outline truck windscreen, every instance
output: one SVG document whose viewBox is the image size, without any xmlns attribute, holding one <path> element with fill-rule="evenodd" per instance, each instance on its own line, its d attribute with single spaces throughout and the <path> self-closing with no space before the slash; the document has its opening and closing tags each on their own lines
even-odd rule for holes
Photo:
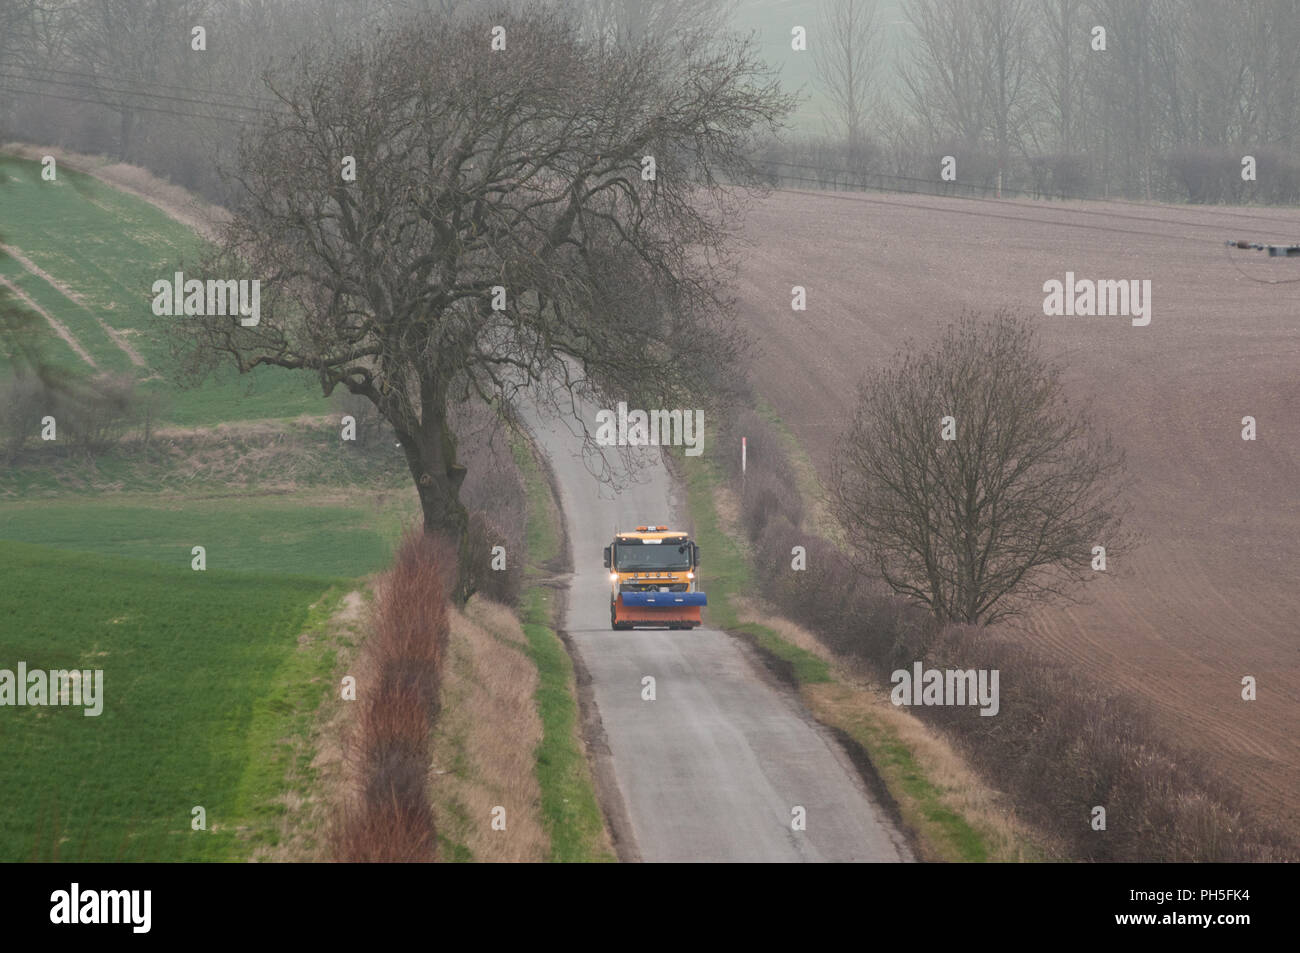
<svg viewBox="0 0 1300 953">
<path fill-rule="evenodd" d="M 659 570 L 678 571 L 691 569 L 689 543 L 677 544 L 648 545 L 640 544 L 616 544 L 614 548 L 615 552 L 615 568 L 620 571 L 644 571 Z"/>
</svg>

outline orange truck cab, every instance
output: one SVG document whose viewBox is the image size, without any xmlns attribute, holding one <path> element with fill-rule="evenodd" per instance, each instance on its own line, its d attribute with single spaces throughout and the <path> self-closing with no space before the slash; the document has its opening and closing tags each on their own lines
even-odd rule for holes
<svg viewBox="0 0 1300 953">
<path fill-rule="evenodd" d="M 615 631 L 641 626 L 665 626 L 671 629 L 692 629 L 702 624 L 701 607 L 707 604 L 706 594 L 698 589 L 699 547 L 683 532 L 669 530 L 667 526 L 638 526 L 635 531 L 616 532 L 613 543 L 604 549 L 604 566 L 609 569 L 611 625 Z"/>
</svg>

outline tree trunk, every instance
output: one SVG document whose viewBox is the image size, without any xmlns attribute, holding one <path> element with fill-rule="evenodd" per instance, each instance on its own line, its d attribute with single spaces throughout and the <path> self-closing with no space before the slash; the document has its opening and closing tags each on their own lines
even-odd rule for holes
<svg viewBox="0 0 1300 953">
<path fill-rule="evenodd" d="M 425 534 L 445 538 L 456 550 L 461 559 L 455 596 L 462 605 L 473 593 L 464 585 L 468 575 L 464 560 L 466 549 L 467 512 L 459 500 L 459 492 L 467 470 L 455 461 L 455 441 L 444 417 L 436 413 L 426 413 L 418 428 L 405 432 L 397 431 L 420 499 Z"/>
</svg>

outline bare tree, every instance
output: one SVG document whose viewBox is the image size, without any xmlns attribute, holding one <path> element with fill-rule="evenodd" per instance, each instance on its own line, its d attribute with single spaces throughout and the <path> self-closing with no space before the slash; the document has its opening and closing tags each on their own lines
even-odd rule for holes
<svg viewBox="0 0 1300 953">
<path fill-rule="evenodd" d="M 913 347 L 860 387 L 858 406 L 833 464 L 831 503 L 851 545 L 893 590 L 926 605 L 941 620 L 988 624 L 1014 615 L 1040 601 L 1068 596 L 1073 584 L 1089 572 L 1095 546 L 1105 546 L 1108 556 L 1124 550 L 1131 541 L 1123 532 L 1117 482 L 1124 458 L 1107 437 L 1097 437 L 1086 414 L 1068 407 L 1057 367 L 1040 356 L 1030 324 L 1001 311 L 988 322 L 969 314 L 950 327 L 936 347 L 924 352 Z"/>
<path fill-rule="evenodd" d="M 8 70 L 15 66 L 26 69 L 51 61 L 61 55 L 65 49 L 67 16 L 63 16 L 55 0 L 0 0 L 0 64 Z"/>
<path fill-rule="evenodd" d="M 1050 130 L 1055 149 L 1068 156 L 1080 145 L 1080 127 L 1082 120 L 1081 102 L 1084 97 L 1090 23 L 1084 19 L 1084 0 L 1038 0 L 1039 15 L 1033 36 L 1037 50 L 1032 59 L 1032 69 L 1039 114 Z"/>
<path fill-rule="evenodd" d="M 909 60 L 901 69 L 905 99 L 915 115 L 928 125 L 933 136 L 955 136 L 967 149 L 988 141 L 995 151 L 999 180 L 1008 167 L 1012 148 L 1019 145 L 1028 123 L 1027 99 L 1028 95 L 1030 9 L 1026 0 L 909 0 L 904 9 L 917 41 Z"/>
<path fill-rule="evenodd" d="M 1025 105 L 1029 65 L 1030 8 L 1026 0 L 976 0 L 972 9 L 979 26 L 980 48 L 984 51 L 983 86 L 983 103 L 989 117 L 988 122 L 998 161 L 998 179 L 1000 190 L 1002 178 L 1008 168 L 1013 145 L 1018 145 L 1027 120 Z"/>
<path fill-rule="evenodd" d="M 1177 30 L 1177 73 L 1168 83 L 1186 118 L 1186 133 L 1175 137 L 1181 142 L 1216 145 L 1244 143 L 1290 145 L 1296 136 L 1295 120 L 1300 80 L 1300 4 L 1294 0 L 1258 0 L 1235 7 L 1198 0 L 1192 1 L 1174 25 Z"/>
<path fill-rule="evenodd" d="M 237 317 L 187 318 L 175 325 L 197 371 L 231 359 L 242 373 L 266 365 L 314 371 L 326 395 L 339 385 L 372 401 L 397 433 L 421 499 L 426 531 L 464 536 L 465 514 L 457 496 L 464 476 L 446 408 L 469 394 L 502 407 L 526 384 L 553 376 L 604 398 L 663 401 L 632 406 L 674 406 L 737 359 L 741 345 L 725 288 L 728 240 L 747 185 L 761 181 L 747 158 L 755 134 L 774 131 L 793 104 L 741 40 L 686 51 L 652 39 L 626 51 L 601 50 L 581 40 L 577 25 L 543 10 L 447 21 L 424 19 L 348 46 L 305 50 L 287 75 L 268 79 L 286 110 L 268 115 L 242 148 L 238 180 L 246 193 L 209 274 L 263 278 L 260 324 L 244 328 Z M 507 50 L 491 52 L 492 27 L 504 25 Z M 343 177 L 345 156 L 355 158 L 355 182 Z"/>
<path fill-rule="evenodd" d="M 1095 71 L 1089 97 L 1102 133 L 1102 157 L 1109 173 L 1113 157 L 1126 189 L 1150 199 L 1152 190 L 1152 174 L 1158 147 L 1163 141 L 1180 139 L 1175 123 L 1182 111 L 1168 98 L 1175 88 L 1177 23 L 1186 14 L 1181 0 L 1089 0 L 1089 16 L 1107 29 L 1107 52 L 1103 54 L 1106 68 Z"/>
<path fill-rule="evenodd" d="M 903 97 L 912 111 L 928 128 L 932 136 L 955 135 L 966 146 L 978 145 L 987 128 L 987 116 L 983 104 L 986 86 L 984 74 L 985 56 L 981 49 L 977 23 L 965 0 L 908 0 L 903 11 L 915 37 L 908 59 L 900 65 Z"/>
<path fill-rule="evenodd" d="M 142 91 L 150 91 L 168 75 L 184 71 L 177 66 L 191 43 L 191 28 L 200 25 L 211 0 L 78 0 L 59 9 L 67 20 L 70 52 L 89 73 L 87 94 L 117 112 L 119 120 L 118 154 L 125 162 L 134 159 L 137 122 L 142 111 Z"/>
<path fill-rule="evenodd" d="M 823 0 L 820 26 L 812 48 L 818 82 L 833 106 L 837 130 L 848 144 L 851 159 L 858 157 L 863 143 L 872 97 L 872 82 L 879 56 L 879 39 L 875 0 Z"/>
</svg>

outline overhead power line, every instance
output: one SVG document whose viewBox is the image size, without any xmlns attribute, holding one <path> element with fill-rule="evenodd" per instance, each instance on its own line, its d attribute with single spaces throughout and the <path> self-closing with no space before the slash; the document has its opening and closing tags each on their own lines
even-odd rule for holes
<svg viewBox="0 0 1300 953">
<path fill-rule="evenodd" d="M 160 107 L 137 104 L 128 108 L 135 110 L 158 113 L 182 118 L 206 120 L 244 125 L 254 125 L 253 121 L 227 116 L 213 115 L 184 112 Z M 0 83 L 0 91 L 7 92 L 16 95 L 42 96 L 67 101 L 113 108 L 113 104 L 107 103 L 102 99 L 94 99 L 81 96 L 75 96 L 56 93 L 46 90 L 34 90 L 17 88 Z"/>
<path fill-rule="evenodd" d="M 256 108 L 261 105 L 269 107 L 283 106 L 283 101 L 275 97 L 262 96 L 247 92 L 207 87 L 197 87 L 152 80 L 140 80 L 114 76 L 111 81 L 117 83 L 127 83 L 202 95 L 207 97 L 218 96 L 231 101 L 229 105 L 240 108 Z M 20 69 L 29 74 L 38 74 L 27 78 L 40 79 L 47 73 L 78 77 L 101 82 L 106 78 L 96 73 L 48 66 L 30 67 L 11 64 L 8 69 Z"/>
<path fill-rule="evenodd" d="M 61 100 L 101 106 L 112 109 L 131 109 L 185 118 L 249 125 L 255 124 L 252 118 L 244 118 L 250 113 L 286 115 L 288 110 L 277 111 L 254 106 L 240 106 L 218 101 L 172 96 L 168 94 L 139 92 L 51 78 L 42 79 L 21 75 L 8 70 L 0 70 L 0 82 L 7 81 L 0 89 L 16 95 L 45 96 Z M 185 111 L 142 102 L 113 102 L 112 95 L 122 95 L 135 98 L 145 97 L 160 101 L 197 106 L 204 111 Z M 54 84 L 61 87 L 61 93 L 45 88 L 45 84 Z M 75 95 L 71 90 L 83 91 L 83 95 Z M 243 116 L 231 115 L 232 111 L 245 114 Z"/>
<path fill-rule="evenodd" d="M 0 70 L 0 79 L 40 86 L 48 84 L 91 92 L 101 96 L 101 100 L 89 100 L 110 106 L 122 106 L 114 102 L 103 102 L 104 98 L 115 96 L 135 97 L 150 100 L 157 100 L 201 106 L 205 108 L 265 114 L 286 114 L 286 110 L 273 110 L 258 106 L 233 104 L 221 101 L 198 98 L 176 96 L 168 93 L 146 92 L 97 83 L 88 83 L 51 77 L 41 78 L 16 73 L 11 70 Z M 137 104 L 130 104 L 130 108 L 137 108 Z M 39 90 L 30 92 L 39 96 Z"/>
</svg>

